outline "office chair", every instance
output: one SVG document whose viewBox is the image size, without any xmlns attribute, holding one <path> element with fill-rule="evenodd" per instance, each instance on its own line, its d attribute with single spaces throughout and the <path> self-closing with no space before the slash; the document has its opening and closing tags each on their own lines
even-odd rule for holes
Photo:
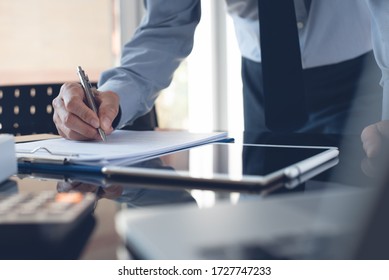
<svg viewBox="0 0 389 280">
<path fill-rule="evenodd" d="M 59 93 L 62 83 L 57 83 L 53 84 L 42 84 L 22 85 L 0 86 L 0 133 L 7 133 L 15 135 L 26 135 L 42 133 L 58 134 L 56 127 L 52 119 L 53 114 L 52 101 Z M 155 107 L 149 113 L 139 118 L 131 125 L 125 127 L 124 129 L 133 130 L 152 130 L 158 126 L 157 117 Z"/>
</svg>

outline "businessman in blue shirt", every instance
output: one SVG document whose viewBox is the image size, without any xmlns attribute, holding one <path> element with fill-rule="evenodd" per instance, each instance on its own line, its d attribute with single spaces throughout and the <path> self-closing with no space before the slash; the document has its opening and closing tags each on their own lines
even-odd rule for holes
<svg viewBox="0 0 389 280">
<path fill-rule="evenodd" d="M 375 0 L 294 0 L 295 8 L 308 113 L 308 121 L 294 132 L 331 133 L 362 133 L 362 138 L 367 156 L 373 156 L 378 151 L 382 140 L 389 137 L 389 97 L 389 1 Z M 97 97 L 100 103 L 98 117 L 83 102 L 83 90 L 78 84 L 67 83 L 63 86 L 59 95 L 53 102 L 54 110 L 54 120 L 60 135 L 66 138 L 79 140 L 96 139 L 100 137 L 96 130 L 100 125 L 107 134 L 130 123 L 151 109 L 160 90 L 167 87 L 171 81 L 173 73 L 184 58 L 192 51 L 194 32 L 201 15 L 200 0 L 147 0 L 146 5 L 146 14 L 134 36 L 124 47 L 120 66 L 103 72 L 100 79 Z M 264 120 L 261 81 L 261 55 L 258 22 L 257 0 L 226 0 L 228 12 L 233 19 L 242 56 L 242 74 L 244 103 L 245 131 L 269 131 Z M 372 49 L 381 71 L 377 72 Z M 381 77 L 382 88 L 377 87 Z M 281 84 L 284 77 L 279 77 Z"/>
</svg>

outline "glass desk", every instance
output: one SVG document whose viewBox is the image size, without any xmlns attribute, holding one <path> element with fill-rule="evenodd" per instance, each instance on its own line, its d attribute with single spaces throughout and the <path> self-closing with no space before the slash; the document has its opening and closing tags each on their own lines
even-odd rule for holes
<svg viewBox="0 0 389 280">
<path fill-rule="evenodd" d="M 50 258 L 57 259 L 115 259 L 123 257 L 123 243 L 115 229 L 115 215 L 123 209 L 135 209 L 152 207 L 160 205 L 193 205 L 199 208 L 209 208 L 220 202 L 235 204 L 239 199 L 256 200 L 263 200 L 271 197 L 301 194 L 319 193 L 331 189 L 343 190 L 368 189 L 382 183 L 381 178 L 365 160 L 359 136 L 346 136 L 341 138 L 336 135 L 258 135 L 246 133 L 242 139 L 245 143 L 258 144 L 284 144 L 340 146 L 340 160 L 337 165 L 307 181 L 290 188 L 281 185 L 258 192 L 219 190 L 188 188 L 153 186 L 149 184 L 145 186 L 140 182 L 107 182 L 98 177 L 94 178 L 89 176 L 79 179 L 70 175 L 65 176 L 49 174 L 19 174 L 0 186 L 0 193 L 31 192 L 41 192 L 45 190 L 54 190 L 60 192 L 78 191 L 95 193 L 98 198 L 92 216 L 78 226 L 69 238 L 60 241 L 50 254 L 43 254 L 44 242 L 37 244 L 31 239 L 31 248 L 18 248 L 18 240 L 29 238 L 28 233 L 24 232 L 15 232 L 14 236 L 3 238 L 4 244 L 8 244 L 6 250 L 2 250 L 1 258 L 42 259 Z"/>
</svg>

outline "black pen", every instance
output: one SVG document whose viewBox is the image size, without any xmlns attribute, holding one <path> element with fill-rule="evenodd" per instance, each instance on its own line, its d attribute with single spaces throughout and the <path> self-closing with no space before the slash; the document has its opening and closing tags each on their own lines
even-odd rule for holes
<svg viewBox="0 0 389 280">
<path fill-rule="evenodd" d="M 88 77 L 80 66 L 77 67 L 77 72 L 87 100 L 88 105 L 98 116 L 98 111 L 96 105 L 94 97 L 93 90 Z M 97 129 L 103 141 L 106 141 L 106 135 L 104 131 L 99 127 Z"/>
</svg>

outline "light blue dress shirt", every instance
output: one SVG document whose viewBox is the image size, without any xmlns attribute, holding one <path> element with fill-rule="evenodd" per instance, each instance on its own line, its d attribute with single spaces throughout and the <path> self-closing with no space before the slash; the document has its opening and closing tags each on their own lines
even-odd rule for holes
<svg viewBox="0 0 389 280">
<path fill-rule="evenodd" d="M 120 66 L 103 72 L 99 84 L 99 90 L 103 91 L 110 90 L 115 92 L 119 95 L 122 115 L 119 123 L 119 127 L 131 122 L 151 109 L 160 90 L 168 86 L 171 81 L 173 73 L 183 59 L 192 51 L 194 32 L 201 16 L 201 9 L 200 0 L 146 0 L 146 14 L 131 40 L 124 46 Z M 295 0 L 297 23 L 299 33 L 303 67 L 308 68 L 336 63 L 357 57 L 372 49 L 372 35 L 375 53 L 380 66 L 383 71 L 382 84 L 384 88 L 384 103 L 383 117 L 389 119 L 389 1 L 385 0 L 312 0 L 308 10 L 307 0 Z M 260 52 L 259 31 L 257 7 L 257 0 L 226 0 L 228 12 L 234 21 L 235 30 L 242 56 L 257 62 L 261 60 Z M 372 27 L 369 7 L 373 16 Z"/>
</svg>

